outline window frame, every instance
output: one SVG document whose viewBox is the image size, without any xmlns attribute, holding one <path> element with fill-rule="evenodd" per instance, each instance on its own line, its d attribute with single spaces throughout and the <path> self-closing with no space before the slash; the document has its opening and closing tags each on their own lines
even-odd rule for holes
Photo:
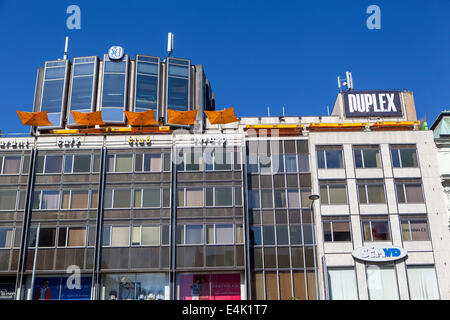
<svg viewBox="0 0 450 320">
<path fill-rule="evenodd" d="M 383 167 L 381 150 L 379 145 L 374 145 L 372 146 L 353 146 L 353 156 L 354 164 L 356 169 L 382 169 Z M 376 150 L 377 150 L 379 155 L 380 161 L 380 167 L 366 167 L 364 154 L 364 150 L 371 150 L 369 149 Z M 358 167 L 356 163 L 356 152 L 360 152 L 361 158 L 362 167 Z"/>
<path fill-rule="evenodd" d="M 365 242 L 391 242 L 393 241 L 392 234 L 392 230 L 389 215 L 387 215 L 384 219 L 383 217 L 385 216 L 376 217 L 370 216 L 366 217 L 362 217 L 361 222 L 360 220 L 360 225 L 362 236 L 362 241 Z M 374 237 L 372 225 L 373 222 L 382 222 L 387 223 L 387 234 L 389 237 L 389 239 L 383 240 L 378 240 L 374 239 Z M 370 240 L 366 240 L 365 238 L 364 225 L 365 223 L 369 223 L 370 229 Z"/>
</svg>

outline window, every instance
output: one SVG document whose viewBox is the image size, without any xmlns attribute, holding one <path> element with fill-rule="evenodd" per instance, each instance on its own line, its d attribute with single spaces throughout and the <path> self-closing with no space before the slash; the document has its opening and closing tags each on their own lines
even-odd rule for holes
<svg viewBox="0 0 450 320">
<path fill-rule="evenodd" d="M 58 246 L 61 247 L 82 247 L 86 246 L 86 228 L 84 227 L 60 227 L 59 229 L 58 242 Z"/>
<path fill-rule="evenodd" d="M 130 227 L 126 226 L 127 227 L 115 226 L 105 226 L 103 229 L 103 240 L 102 242 L 103 246 L 123 247 L 128 246 L 129 246 L 130 242 Z"/>
<path fill-rule="evenodd" d="M 298 190 L 287 190 L 288 207 L 291 208 L 300 208 L 300 201 L 299 194 Z"/>
<path fill-rule="evenodd" d="M 434 266 L 407 266 L 408 281 L 410 292 L 410 300 L 435 300 L 439 299 L 439 294 L 436 276 Z"/>
<path fill-rule="evenodd" d="M 358 296 L 355 272 L 353 268 L 328 268 L 329 289 L 330 299 L 333 300 L 357 300 Z"/>
<path fill-rule="evenodd" d="M 261 228 L 260 226 L 251 226 L 250 231 L 250 240 L 252 245 L 262 245 L 262 241 Z"/>
<path fill-rule="evenodd" d="M 161 207 L 161 189 L 157 188 L 159 189 L 138 189 L 134 191 L 134 207 L 137 208 L 157 208 Z"/>
<path fill-rule="evenodd" d="M 104 69 L 102 94 L 101 105 L 102 117 L 105 122 L 124 122 L 124 112 L 126 105 L 127 80 L 128 68 L 128 55 L 122 61 L 109 61 L 108 56 L 104 55 Z"/>
<path fill-rule="evenodd" d="M 249 202 L 249 208 L 260 208 L 259 194 L 259 190 L 249 190 L 248 194 Z"/>
<path fill-rule="evenodd" d="M 427 218 L 426 216 L 400 216 L 400 220 L 402 229 L 402 239 L 405 241 L 426 241 L 430 240 L 429 236 L 429 232 Z"/>
<path fill-rule="evenodd" d="M 235 239 L 233 226 L 232 224 L 228 224 L 226 225 L 212 225 L 206 226 L 206 230 L 207 242 L 209 244 L 233 244 L 234 242 L 234 237 Z"/>
<path fill-rule="evenodd" d="M 16 206 L 17 190 L 0 190 L 0 210 L 15 210 Z"/>
<path fill-rule="evenodd" d="M 73 209 L 87 209 L 88 207 L 89 191 L 79 190 L 74 190 L 70 192 L 71 194 L 70 208 Z M 66 192 L 63 192 L 63 205 L 65 202 L 65 196 Z"/>
<path fill-rule="evenodd" d="M 162 163 L 161 154 L 144 154 L 144 172 L 161 172 L 162 170 Z"/>
<path fill-rule="evenodd" d="M 199 188 L 195 188 L 197 189 L 185 189 L 185 196 L 186 200 L 185 205 L 187 207 L 203 207 L 203 189 Z"/>
<path fill-rule="evenodd" d="M 131 204 L 131 190 L 127 190 L 107 189 L 105 192 L 104 206 L 106 209 L 117 208 L 130 208 Z"/>
<path fill-rule="evenodd" d="M 132 172 L 133 168 L 133 155 L 131 154 L 111 154 L 113 155 L 108 155 L 107 160 L 107 172 Z"/>
<path fill-rule="evenodd" d="M 392 167 L 397 168 L 418 168 L 418 162 L 416 150 L 416 146 L 391 146 Z"/>
<path fill-rule="evenodd" d="M 56 228 L 50 228 L 42 227 L 40 228 L 39 237 L 39 241 L 38 246 L 41 247 L 55 247 L 56 241 Z M 36 246 L 37 236 L 37 228 L 33 226 L 30 230 L 29 241 L 29 245 L 30 247 L 34 247 Z"/>
<path fill-rule="evenodd" d="M 0 248 L 12 248 L 13 242 L 13 229 L 11 228 L 0 228 Z"/>
<path fill-rule="evenodd" d="M 224 207 L 233 205 L 233 197 L 232 199 L 233 188 L 229 187 L 225 187 L 221 188 L 207 188 L 206 191 L 206 205 L 209 206 L 219 206 Z"/>
<path fill-rule="evenodd" d="M 167 87 L 167 96 L 168 108 L 180 111 L 185 111 L 189 110 L 189 92 L 190 64 L 189 60 L 185 60 L 173 58 L 168 58 L 167 63 L 167 74 L 168 78 Z"/>
<path fill-rule="evenodd" d="M 250 173 L 255 173 L 259 172 L 259 165 L 258 156 L 257 154 L 247 155 L 247 171 Z"/>
<path fill-rule="evenodd" d="M 276 190 L 274 191 L 275 201 L 275 208 L 285 208 L 287 207 L 286 192 L 285 190 Z M 291 196 L 292 198 L 292 195 Z"/>
<path fill-rule="evenodd" d="M 20 169 L 22 157 L 20 156 L 4 156 L 3 159 L 3 165 L 2 174 L 18 174 L 20 173 Z"/>
<path fill-rule="evenodd" d="M 232 170 L 231 169 L 231 165 L 232 161 L 231 154 L 233 153 L 229 152 L 215 151 L 214 154 L 214 167 L 216 171 Z"/>
<path fill-rule="evenodd" d="M 347 194 L 345 181 L 320 181 L 319 183 L 320 187 L 320 191 L 321 203 L 324 205 L 334 205 L 347 204 Z"/>
<path fill-rule="evenodd" d="M 203 244 L 203 225 L 178 225 L 177 228 L 177 243 L 180 244 Z"/>
<path fill-rule="evenodd" d="M 91 155 L 89 154 L 78 154 L 76 155 L 66 155 L 65 157 L 64 168 L 64 173 L 90 173 L 91 171 Z"/>
<path fill-rule="evenodd" d="M 51 210 L 55 210 L 59 209 L 60 197 L 60 191 L 58 190 L 51 190 L 46 191 L 35 191 L 33 197 L 33 209 Z"/>
<path fill-rule="evenodd" d="M 54 155 L 47 155 L 46 157 L 44 173 L 61 173 L 62 171 L 62 156 Z"/>
<path fill-rule="evenodd" d="M 361 218 L 362 222 L 363 235 L 364 241 L 387 241 L 391 240 L 390 233 L 388 217 L 365 216 Z"/>
<path fill-rule="evenodd" d="M 149 246 L 159 246 L 160 244 L 160 226 L 136 226 L 134 228 L 133 226 L 132 240 L 132 244 L 134 245 Z"/>
<path fill-rule="evenodd" d="M 135 112 L 141 112 L 151 109 L 156 110 L 158 103 L 158 94 L 159 58 L 147 56 L 141 56 L 139 54 L 136 58 L 136 76 L 135 81 L 136 85 L 135 98 Z M 156 113 L 154 117 L 157 117 Z"/>
<path fill-rule="evenodd" d="M 369 300 L 398 300 L 398 289 L 396 276 L 396 272 L 394 266 L 389 266 L 367 265 L 367 283 L 369 295 Z"/>
<path fill-rule="evenodd" d="M 298 172 L 297 167 L 297 156 L 295 155 L 290 155 L 286 154 L 285 157 L 286 167 L 286 172 L 289 173 L 294 173 Z"/>
<path fill-rule="evenodd" d="M 409 180 L 408 178 L 404 180 L 395 180 L 395 184 L 397 195 L 397 199 L 398 203 L 424 203 L 424 201 L 421 181 L 413 179 Z"/>
<path fill-rule="evenodd" d="M 381 168 L 381 160 L 380 151 L 378 146 L 370 146 L 366 147 L 355 147 L 353 151 L 354 151 L 355 165 L 356 168 Z"/>
<path fill-rule="evenodd" d="M 348 217 L 322 217 L 324 234 L 324 240 L 327 242 L 340 242 L 351 241 L 350 218 Z"/>
<path fill-rule="evenodd" d="M 319 169 L 328 169 L 343 168 L 343 161 L 342 146 L 323 146 L 317 148 L 317 160 Z"/>
<path fill-rule="evenodd" d="M 63 61 L 53 62 L 46 62 L 45 67 L 45 72 L 42 95 L 40 103 L 40 110 L 36 111 L 47 111 L 49 121 L 55 126 L 61 126 L 61 114 L 65 93 L 65 86 L 67 69 L 69 63 L 67 59 Z"/>
<path fill-rule="evenodd" d="M 381 204 L 386 203 L 385 194 L 384 184 L 382 180 L 359 180 L 357 181 L 359 200 L 359 204 Z"/>
</svg>

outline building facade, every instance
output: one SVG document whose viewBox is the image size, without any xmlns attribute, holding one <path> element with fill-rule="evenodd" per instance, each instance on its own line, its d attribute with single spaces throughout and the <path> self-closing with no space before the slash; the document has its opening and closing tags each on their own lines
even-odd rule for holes
<svg viewBox="0 0 450 320">
<path fill-rule="evenodd" d="M 230 299 L 287 300 L 362 299 L 449 299 L 447 214 L 441 196 L 441 185 L 432 131 L 419 130 L 412 93 L 396 91 L 347 91 L 338 94 L 332 114 L 326 117 L 280 117 L 242 118 L 237 122 L 221 125 L 211 124 L 201 111 L 214 109 L 215 100 L 201 66 L 192 66 L 189 60 L 172 58 L 162 61 L 158 58 L 137 55 L 134 62 L 125 55 L 120 59 L 77 58 L 47 63 L 38 73 L 34 111 L 46 110 L 54 127 L 37 127 L 35 135 L 21 138 L 0 138 L 0 289 L 2 299 L 82 299 L 183 300 Z M 162 130 L 150 132 L 131 128 L 122 115 L 123 111 L 141 111 L 156 110 Z M 72 123 L 69 110 L 101 111 L 107 126 L 87 134 Z M 167 125 L 166 109 L 200 110 L 194 126 Z"/>
</svg>

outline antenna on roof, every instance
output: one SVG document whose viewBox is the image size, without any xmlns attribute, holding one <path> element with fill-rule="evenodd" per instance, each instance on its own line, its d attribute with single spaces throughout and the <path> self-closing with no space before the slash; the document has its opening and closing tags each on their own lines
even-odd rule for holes
<svg viewBox="0 0 450 320">
<path fill-rule="evenodd" d="M 340 76 L 337 77 L 338 83 L 338 87 L 340 92 L 344 91 L 343 90 L 343 87 L 345 87 L 347 91 L 350 91 L 354 89 L 353 81 L 351 72 L 347 71 L 346 74 L 346 78 L 342 80 Z"/>
<path fill-rule="evenodd" d="M 174 34 L 170 32 L 168 34 L 168 43 L 167 48 L 168 56 L 170 57 L 173 52 L 174 38 Z"/>
<path fill-rule="evenodd" d="M 285 117 L 285 108 L 283 104 L 282 109 L 282 116 Z"/>
<path fill-rule="evenodd" d="M 65 41 L 65 46 L 63 60 L 67 60 L 68 56 L 68 50 L 69 38 L 70 37 L 66 36 Z"/>
<path fill-rule="evenodd" d="M 268 106 L 267 109 L 268 113 L 268 117 L 270 117 L 270 106 Z"/>
</svg>

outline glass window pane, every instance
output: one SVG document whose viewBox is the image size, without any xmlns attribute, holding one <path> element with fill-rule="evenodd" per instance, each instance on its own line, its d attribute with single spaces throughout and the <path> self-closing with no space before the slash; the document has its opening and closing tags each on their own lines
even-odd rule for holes
<svg viewBox="0 0 450 320">
<path fill-rule="evenodd" d="M 406 241 L 410 241 L 411 240 L 411 236 L 410 232 L 409 223 L 408 221 L 403 221 L 401 222 L 402 234 L 402 240 Z"/>
<path fill-rule="evenodd" d="M 325 185 L 321 185 L 320 188 L 320 200 L 323 205 L 327 205 L 330 204 L 329 198 L 328 195 L 328 187 Z"/>
<path fill-rule="evenodd" d="M 16 207 L 16 205 L 17 191 L 7 191 L 4 190 L 0 191 L 0 210 L 14 210 Z"/>
<path fill-rule="evenodd" d="M 70 191 L 63 191 L 62 196 L 61 209 L 69 209 L 70 207 Z"/>
<path fill-rule="evenodd" d="M 365 149 L 363 150 L 364 158 L 364 168 L 381 168 L 381 164 L 380 153 L 379 149 Z"/>
<path fill-rule="evenodd" d="M 142 206 L 142 190 L 139 189 L 134 191 L 134 207 L 137 208 L 141 208 Z"/>
<path fill-rule="evenodd" d="M 333 221 L 332 225 L 333 229 L 333 237 L 334 241 L 351 241 L 350 223 L 346 221 L 345 222 L 337 221 Z"/>
<path fill-rule="evenodd" d="M 372 233 L 373 241 L 383 241 L 390 240 L 390 234 L 389 230 L 388 223 L 387 221 L 372 221 Z"/>
<path fill-rule="evenodd" d="M 210 225 L 206 226 L 206 243 L 209 244 L 214 244 L 215 239 L 214 232 L 214 225 Z"/>
<path fill-rule="evenodd" d="M 391 149 L 392 165 L 393 167 L 398 168 L 400 167 L 400 163 L 399 150 L 397 149 Z"/>
<path fill-rule="evenodd" d="M 374 185 L 368 184 L 367 187 L 367 191 L 369 203 L 374 204 L 379 204 L 386 203 L 385 196 L 384 186 L 382 185 Z"/>
<path fill-rule="evenodd" d="M 128 227 L 112 227 L 111 234 L 111 246 L 129 246 L 130 236 L 130 228 Z"/>
<path fill-rule="evenodd" d="M 334 239 L 332 239 L 332 235 L 331 222 L 323 222 L 323 223 L 324 241 L 329 242 L 330 242 Z"/>
<path fill-rule="evenodd" d="M 40 228 L 39 239 L 39 247 L 53 247 L 55 246 L 56 234 L 56 228 Z"/>
<path fill-rule="evenodd" d="M 3 170 L 3 174 L 18 174 L 20 171 L 21 157 L 19 156 L 5 156 L 4 159 Z"/>
<path fill-rule="evenodd" d="M 13 235 L 13 230 L 12 228 L 6 229 L 7 228 L 4 228 L 0 229 L 0 248 L 10 248 L 12 247 Z"/>
<path fill-rule="evenodd" d="M 87 191 L 72 191 L 72 195 L 71 204 L 72 209 L 84 209 L 88 208 L 88 198 L 89 192 Z"/>
<path fill-rule="evenodd" d="M 114 197 L 113 208 L 130 208 L 131 202 L 131 190 L 114 190 Z"/>
<path fill-rule="evenodd" d="M 86 76 L 82 77 L 72 77 L 72 90 L 70 108 L 72 110 L 83 110 L 88 109 L 90 112 L 92 104 L 93 84 L 93 76 Z M 81 66 L 75 66 L 75 70 Z"/>
<path fill-rule="evenodd" d="M 320 169 L 324 169 L 326 168 L 325 163 L 325 151 L 323 150 L 317 150 L 317 158 L 318 168 Z"/>
<path fill-rule="evenodd" d="M 249 198 L 249 208 L 260 208 L 259 194 L 259 190 L 249 190 L 248 196 Z"/>
<path fill-rule="evenodd" d="M 151 226 L 149 227 L 142 227 L 142 245 L 159 245 L 160 243 L 160 227 L 158 226 Z"/>
<path fill-rule="evenodd" d="M 300 207 L 299 192 L 294 190 L 289 190 L 287 191 L 288 199 L 288 207 L 291 208 L 298 208 Z"/>
<path fill-rule="evenodd" d="M 233 239 L 234 239 L 233 229 L 233 225 L 216 225 L 216 244 L 230 244 L 234 243 Z"/>
<path fill-rule="evenodd" d="M 276 230 L 277 234 L 276 236 L 277 240 L 277 245 L 287 245 L 289 244 L 289 240 L 288 227 L 286 226 L 276 226 Z"/>
<path fill-rule="evenodd" d="M 423 203 L 424 201 L 423 196 L 422 189 L 421 185 L 417 185 L 405 184 L 406 194 L 407 202 L 410 203 Z"/>
<path fill-rule="evenodd" d="M 184 189 L 178 189 L 177 192 L 177 206 L 179 207 L 183 207 L 185 206 L 184 195 Z"/>
<path fill-rule="evenodd" d="M 261 194 L 262 208 L 273 208 L 272 191 L 270 190 L 261 190 Z"/>
<path fill-rule="evenodd" d="M 275 208 L 286 208 L 287 206 L 286 196 L 286 192 L 283 190 L 275 190 Z"/>
<path fill-rule="evenodd" d="M 251 226 L 250 235 L 251 244 L 254 245 L 262 245 L 261 227 L 257 226 Z"/>
<path fill-rule="evenodd" d="M 65 247 L 67 244 L 67 228 L 65 227 L 61 227 L 59 228 L 58 239 L 58 246 L 61 247 Z"/>
<path fill-rule="evenodd" d="M 102 245 L 105 246 L 110 246 L 111 242 L 110 238 L 111 236 L 111 227 L 109 226 L 104 226 L 102 232 Z"/>
<path fill-rule="evenodd" d="M 302 231 L 301 226 L 290 226 L 290 240 L 291 244 L 302 244 Z"/>
<path fill-rule="evenodd" d="M 372 241 L 372 235 L 370 223 L 369 221 L 366 221 L 362 223 L 363 227 L 363 235 L 364 241 Z"/>
<path fill-rule="evenodd" d="M 406 203 L 406 199 L 403 187 L 405 186 L 402 184 L 396 184 L 395 187 L 396 187 L 397 199 L 398 203 Z"/>
<path fill-rule="evenodd" d="M 345 269 L 341 268 L 337 269 L 328 268 L 328 275 L 330 291 L 330 300 L 358 300 L 358 294 L 357 289 L 355 272 L 353 268 Z"/>
<path fill-rule="evenodd" d="M 186 189 L 186 206 L 189 207 L 202 207 L 203 205 L 203 189 Z"/>
<path fill-rule="evenodd" d="M 416 154 L 416 149 L 400 149 L 400 154 L 402 167 L 405 168 L 418 167 L 417 155 Z"/>
<path fill-rule="evenodd" d="M 186 225 L 186 231 L 185 229 L 186 236 L 186 240 L 185 244 L 202 244 L 203 242 L 203 226 L 201 225 Z"/>
<path fill-rule="evenodd" d="M 136 108 L 152 109 L 156 109 L 157 105 L 158 91 L 158 77 L 151 76 L 145 75 L 141 75 L 137 75 L 136 90 L 136 102 L 135 104 Z M 142 63 L 138 64 L 138 70 L 141 66 L 142 69 Z"/>
<path fill-rule="evenodd" d="M 46 111 L 49 113 L 60 113 L 61 111 L 63 95 L 64 84 L 64 80 L 56 80 L 52 81 L 44 81 L 44 87 L 42 99 L 41 110 L 39 111 Z M 53 125 L 59 125 L 59 121 L 56 123 L 52 122 L 49 118 Z"/>
<path fill-rule="evenodd" d="M 343 150 L 327 150 L 325 151 L 326 157 L 326 164 L 327 168 L 343 168 L 342 151 Z"/>
<path fill-rule="evenodd" d="M 375 265 L 367 265 L 367 283 L 369 294 L 369 300 L 398 300 L 398 289 L 396 276 L 396 272 L 394 267 L 383 267 Z"/>
<path fill-rule="evenodd" d="M 116 155 L 116 165 L 115 172 L 132 172 L 133 155 L 118 155 L 120 154 Z"/>
<path fill-rule="evenodd" d="M 367 199 L 366 190 L 366 185 L 358 185 L 358 190 L 359 200 L 360 204 L 366 204 L 368 203 Z"/>
<path fill-rule="evenodd" d="M 102 107 L 113 107 L 124 108 L 125 81 L 125 74 L 105 74 L 104 77 L 103 84 Z M 103 117 L 103 121 L 108 121 L 115 120 L 107 117 Z"/>
<path fill-rule="evenodd" d="M 297 172 L 297 165 L 296 160 L 297 162 L 297 156 L 295 155 L 285 155 L 286 165 L 286 172 L 289 173 L 293 173 Z"/>
<path fill-rule="evenodd" d="M 426 241 L 430 240 L 429 237 L 429 233 L 427 221 L 426 220 L 424 221 L 410 221 L 412 240 L 417 241 Z"/>
<path fill-rule="evenodd" d="M 360 149 L 354 149 L 355 167 L 358 168 L 363 168 L 362 154 L 362 150 Z"/>
<path fill-rule="evenodd" d="M 180 111 L 187 111 L 189 107 L 189 94 L 188 90 L 189 86 L 189 83 L 187 79 L 183 79 L 168 77 L 168 108 Z"/>
<path fill-rule="evenodd" d="M 91 155 L 74 155 L 73 172 L 76 173 L 86 173 L 90 172 L 91 162 Z"/>
<path fill-rule="evenodd" d="M 60 192 L 58 191 L 44 191 L 43 190 L 42 195 L 41 209 L 59 209 L 59 198 Z"/>
<path fill-rule="evenodd" d="M 275 245 L 275 239 L 274 226 L 263 226 L 263 239 L 264 245 Z"/>
<path fill-rule="evenodd" d="M 160 207 L 161 206 L 160 193 L 160 189 L 146 189 L 144 190 L 143 191 L 143 207 L 150 208 L 156 207 Z"/>
<path fill-rule="evenodd" d="M 111 208 L 112 208 L 112 190 L 107 190 L 109 189 L 105 190 L 104 202 L 104 206 L 106 209 Z"/>
<path fill-rule="evenodd" d="M 68 241 L 68 246 L 71 247 L 75 246 L 80 247 L 85 246 L 86 242 L 86 228 L 69 228 Z"/>
<path fill-rule="evenodd" d="M 45 173 L 61 173 L 62 169 L 62 156 L 51 156 L 47 155 L 46 159 L 45 168 Z"/>
<path fill-rule="evenodd" d="M 73 155 L 67 155 L 65 156 L 64 171 L 66 173 L 72 173 L 72 167 Z"/>
<path fill-rule="evenodd" d="M 144 171 L 147 172 L 161 172 L 162 170 L 162 161 L 161 154 L 145 154 L 144 157 Z"/>
<path fill-rule="evenodd" d="M 237 244 L 241 244 L 244 243 L 244 230 L 242 225 L 236 225 L 235 237 L 235 241 Z"/>
<path fill-rule="evenodd" d="M 216 188 L 215 191 L 215 206 L 232 206 L 232 193 L 233 189 L 231 188 Z"/>
<path fill-rule="evenodd" d="M 347 200 L 346 187 L 344 186 L 340 186 L 330 185 L 329 188 L 330 200 L 330 204 L 347 204 Z"/>
<path fill-rule="evenodd" d="M 140 245 L 141 243 L 141 227 L 139 226 L 137 227 L 132 227 L 132 245 Z"/>
<path fill-rule="evenodd" d="M 411 300 L 439 300 L 439 292 L 437 283 L 436 274 L 435 270 L 433 266 L 407 266 L 407 270 L 408 278 Z"/>
</svg>

